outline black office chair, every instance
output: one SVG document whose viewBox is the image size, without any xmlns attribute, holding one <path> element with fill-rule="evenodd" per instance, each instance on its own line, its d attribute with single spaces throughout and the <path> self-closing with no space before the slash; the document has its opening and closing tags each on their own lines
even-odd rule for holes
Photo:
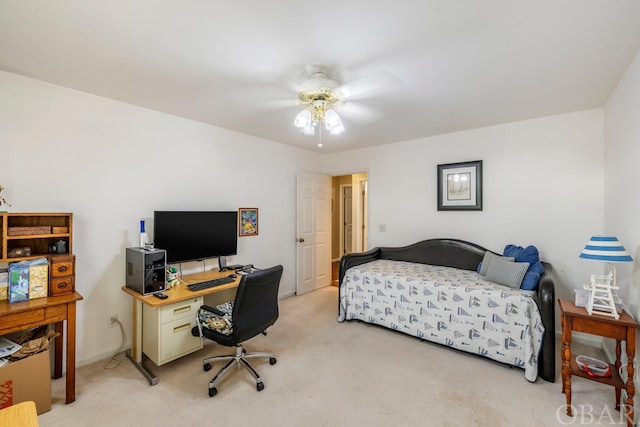
<svg viewBox="0 0 640 427">
<path fill-rule="evenodd" d="M 278 306 L 278 293 L 283 267 L 279 265 L 266 269 L 257 271 L 242 277 L 232 307 L 225 312 L 208 306 L 202 306 L 198 313 L 198 328 L 200 335 L 225 346 L 235 347 L 235 354 L 230 355 L 210 357 L 203 360 L 203 367 L 205 371 L 210 371 L 212 363 L 219 361 L 229 361 L 209 383 L 209 396 L 213 398 L 217 393 L 216 385 L 230 368 L 234 365 L 240 364 L 252 374 L 256 381 L 256 387 L 258 391 L 264 390 L 264 385 L 259 375 L 246 359 L 252 358 L 267 357 L 272 366 L 277 362 L 273 354 L 261 352 L 247 353 L 242 343 L 261 333 L 266 335 L 266 329 L 274 324 L 279 315 Z M 224 309 L 224 305 L 216 307 Z M 210 327 L 202 325 L 208 323 Z"/>
</svg>

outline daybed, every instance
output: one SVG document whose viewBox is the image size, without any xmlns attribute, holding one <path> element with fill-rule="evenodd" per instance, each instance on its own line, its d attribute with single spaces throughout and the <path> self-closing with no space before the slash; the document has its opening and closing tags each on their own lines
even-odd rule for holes
<svg viewBox="0 0 640 427">
<path fill-rule="evenodd" d="M 347 254 L 341 258 L 339 270 L 339 321 L 359 320 L 397 330 L 425 340 L 438 343 L 524 369 L 527 380 L 534 382 L 538 374 L 549 383 L 555 381 L 555 298 L 553 281 L 548 271 L 550 267 L 544 263 L 544 273 L 535 290 L 525 290 L 491 282 L 477 272 L 487 252 L 487 258 L 501 255 L 469 242 L 455 239 L 431 239 L 403 247 L 378 247 L 363 253 Z"/>
</svg>

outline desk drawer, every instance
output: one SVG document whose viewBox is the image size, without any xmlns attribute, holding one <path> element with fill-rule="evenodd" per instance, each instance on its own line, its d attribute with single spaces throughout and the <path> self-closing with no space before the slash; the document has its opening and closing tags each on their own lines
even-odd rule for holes
<svg viewBox="0 0 640 427">
<path fill-rule="evenodd" d="M 40 322 L 44 321 L 45 317 L 45 310 L 43 307 L 42 309 L 32 310 L 14 314 L 6 315 L 2 317 L 2 324 L 0 325 L 3 331 L 12 329 L 13 328 L 25 325 L 29 325 Z"/>
<path fill-rule="evenodd" d="M 197 326 L 195 314 L 194 317 L 182 319 L 167 323 L 162 325 L 160 338 L 159 355 L 159 364 L 165 363 L 197 350 L 201 349 L 203 345 L 201 337 L 194 337 L 191 333 L 191 329 Z"/>
<path fill-rule="evenodd" d="M 71 293 L 75 291 L 74 284 L 74 276 L 66 276 L 68 277 L 51 278 L 49 286 L 49 295 L 53 296 Z"/>
<path fill-rule="evenodd" d="M 52 257 L 51 270 L 51 277 L 59 277 L 73 275 L 74 273 L 74 263 L 72 259 L 67 260 L 65 256 L 65 260 L 58 260 Z"/>
<path fill-rule="evenodd" d="M 178 320 L 188 318 L 195 318 L 198 310 L 203 304 L 203 298 L 201 297 L 191 299 L 161 307 L 160 319 L 160 323 L 164 324 Z"/>
</svg>

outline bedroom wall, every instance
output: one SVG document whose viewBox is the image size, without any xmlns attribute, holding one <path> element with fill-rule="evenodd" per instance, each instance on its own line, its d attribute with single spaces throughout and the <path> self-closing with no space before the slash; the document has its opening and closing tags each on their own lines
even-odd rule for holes
<svg viewBox="0 0 640 427">
<path fill-rule="evenodd" d="M 617 263 L 617 282 L 620 287 L 620 294 L 636 320 L 640 318 L 639 290 L 640 286 L 640 229 L 638 225 L 640 217 L 640 199 L 636 186 L 638 182 L 638 159 L 640 159 L 640 103 L 640 52 L 639 52 L 612 94 L 604 108 L 605 128 L 605 178 L 604 231 L 616 235 L 635 260 L 631 263 Z"/>
<path fill-rule="evenodd" d="M 573 289 L 579 287 L 591 271 L 591 266 L 577 257 L 591 233 L 602 231 L 604 190 L 603 177 L 603 109 L 585 111 L 484 128 L 324 156 L 324 172 L 331 175 L 340 175 L 353 171 L 367 170 L 369 174 L 370 247 L 403 245 L 427 238 L 450 237 L 472 241 L 500 253 L 506 244 L 534 245 L 539 248 L 542 259 L 553 264 L 557 296 L 573 299 Z M 481 212 L 437 212 L 437 164 L 483 160 L 483 191 L 484 207 Z"/>
<path fill-rule="evenodd" d="M 320 156 L 314 153 L 72 90 L 0 71 L 0 154 L 2 158 L 0 181 L 13 212 L 74 212 L 74 252 L 77 257 L 77 289 L 85 298 L 78 306 L 78 364 L 84 364 L 110 356 L 121 344 L 120 328 L 105 329 L 108 314 L 118 313 L 127 335 L 127 347 L 131 341 L 131 298 L 119 289 L 124 283 L 125 247 L 137 246 L 139 219 L 152 219 L 154 210 L 190 209 L 235 210 L 241 207 L 259 207 L 259 236 L 239 238 L 238 256 L 229 258 L 229 263 L 253 263 L 258 266 L 284 264 L 281 294 L 293 294 L 295 287 L 295 184 L 297 171 L 319 172 Z M 201 269 L 202 263 L 190 263 L 184 269 Z M 216 260 L 207 263 L 207 268 L 215 268 Z"/>
</svg>

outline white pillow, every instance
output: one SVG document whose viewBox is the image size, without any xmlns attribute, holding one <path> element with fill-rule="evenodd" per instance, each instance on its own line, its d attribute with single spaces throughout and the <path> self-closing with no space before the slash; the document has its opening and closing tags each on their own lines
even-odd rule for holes
<svg viewBox="0 0 640 427">
<path fill-rule="evenodd" d="M 494 259 L 502 259 L 508 261 L 513 261 L 516 259 L 513 257 L 503 257 L 499 255 L 497 255 L 491 252 L 487 251 L 484 256 L 479 273 L 479 274 L 484 275 L 483 276 L 487 274 L 487 271 L 489 267 Z"/>
<path fill-rule="evenodd" d="M 529 263 L 525 262 L 517 262 L 507 261 L 497 258 L 492 261 L 490 265 L 485 278 L 489 281 L 514 288 L 519 289 L 522 283 L 524 277 L 529 267 Z"/>
</svg>

